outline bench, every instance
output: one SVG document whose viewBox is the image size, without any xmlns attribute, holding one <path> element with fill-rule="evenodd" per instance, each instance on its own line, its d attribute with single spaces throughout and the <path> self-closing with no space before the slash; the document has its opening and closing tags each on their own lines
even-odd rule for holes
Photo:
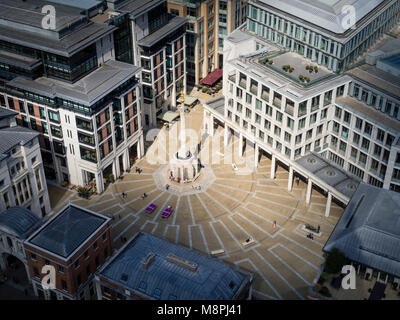
<svg viewBox="0 0 400 320">
<path fill-rule="evenodd" d="M 173 209 L 171 208 L 167 208 L 163 211 L 162 216 L 164 218 L 168 218 L 170 216 L 173 211 Z"/>
<path fill-rule="evenodd" d="M 226 252 L 222 249 L 217 250 L 211 251 L 211 255 L 213 256 L 216 256 L 224 254 Z"/>
<path fill-rule="evenodd" d="M 246 239 L 246 241 L 242 243 L 243 247 L 247 247 L 252 245 L 255 244 L 255 240 L 254 239 L 250 239 L 248 242 Z"/>
<path fill-rule="evenodd" d="M 154 203 L 151 203 L 150 205 L 146 207 L 145 211 L 148 213 L 150 213 L 154 211 L 157 207 Z"/>
</svg>

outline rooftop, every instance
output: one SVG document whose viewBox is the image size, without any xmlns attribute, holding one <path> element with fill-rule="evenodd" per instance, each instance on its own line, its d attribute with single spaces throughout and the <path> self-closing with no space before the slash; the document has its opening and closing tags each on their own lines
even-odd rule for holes
<svg viewBox="0 0 400 320">
<path fill-rule="evenodd" d="M 346 72 L 355 78 L 362 81 L 373 85 L 389 95 L 400 99 L 400 78 L 393 75 L 392 74 L 379 69 L 375 66 L 365 64 Z"/>
<path fill-rule="evenodd" d="M 0 108 L 0 119 L 8 118 L 16 116 L 19 113 L 12 110 L 1 107 Z"/>
<path fill-rule="evenodd" d="M 344 195 L 349 198 L 354 194 L 360 182 L 360 181 L 355 178 L 350 177 L 346 172 L 328 161 L 317 154 L 313 153 L 305 156 L 295 161 L 300 165 L 308 171 Z"/>
<path fill-rule="evenodd" d="M 12 43 L 68 57 L 114 31 L 116 27 L 101 23 L 88 22 L 85 16 L 79 14 L 81 10 L 39 0 L 31 0 L 27 1 L 17 0 L 2 0 L 0 6 L 0 40 L 6 41 Z M 50 4 L 55 6 L 57 14 L 56 25 L 56 30 L 46 30 L 42 28 L 42 21 L 45 15 L 41 12 L 42 7 L 46 4 Z"/>
<path fill-rule="evenodd" d="M 20 145 L 24 145 L 33 139 L 40 135 L 38 132 L 28 128 L 17 126 L 12 127 L 4 128 L 0 130 L 0 158 L 3 159 L 6 153 L 16 146 Z M 3 115 L 6 112 L 2 111 Z M 1 110 L 4 108 L 0 108 Z"/>
<path fill-rule="evenodd" d="M 351 28 L 342 22 L 347 20 L 348 11 L 342 9 L 346 6 L 350 5 L 354 7 L 356 15 L 356 24 L 365 17 L 386 0 L 259 0 L 255 2 L 275 8 L 286 15 L 290 15 L 307 22 L 313 25 L 337 34 L 343 34 Z"/>
<path fill-rule="evenodd" d="M 119 4 L 117 4 L 115 9 L 121 12 L 128 13 L 129 13 L 134 17 L 138 16 L 148 11 L 155 6 L 165 1 L 163 0 L 126 0 L 124 1 L 123 1 Z M 115 2 L 118 0 L 107 0 L 107 2 Z"/>
<path fill-rule="evenodd" d="M 396 132 L 398 132 L 400 127 L 399 121 L 378 110 L 376 110 L 373 106 L 369 106 L 355 98 L 350 96 L 340 97 L 336 99 L 336 104 L 349 107 L 353 110 L 358 114 L 364 115 L 367 119 L 376 124 L 382 124 Z"/>
<path fill-rule="evenodd" d="M 143 295 L 164 300 L 170 299 L 172 294 L 177 300 L 217 300 L 221 299 L 228 300 L 234 299 L 241 293 L 243 288 L 251 281 L 251 275 L 238 270 L 225 263 L 192 250 L 156 237 L 147 233 L 139 233 L 97 272 L 100 277 Z"/>
<path fill-rule="evenodd" d="M 300 55 L 294 52 L 286 52 L 278 54 L 268 55 L 258 60 L 258 62 L 262 65 L 273 70 L 295 82 L 303 86 L 312 85 L 331 76 L 335 76 L 335 73 L 323 66 L 311 61 L 311 59 L 307 59 Z M 316 73 L 313 68 L 311 72 L 306 69 L 307 66 L 316 67 L 318 68 Z M 299 79 L 299 75 L 310 79 L 310 81 L 303 81 Z M 281 69 L 285 66 L 289 66 L 293 68 L 287 71 Z M 272 64 L 268 63 L 268 60 L 273 61 Z"/>
<path fill-rule="evenodd" d="M 139 46 L 147 47 L 151 47 L 162 39 L 169 34 L 185 24 L 187 20 L 188 19 L 177 16 L 173 16 L 168 22 L 168 23 L 163 26 L 156 31 L 148 35 L 137 42 Z"/>
<path fill-rule="evenodd" d="M 337 248 L 343 252 L 349 259 L 396 276 L 400 278 L 400 194 L 396 192 L 374 187 L 363 183 L 361 183 L 324 247 L 324 251 L 330 252 L 333 248 Z"/>
<path fill-rule="evenodd" d="M 65 259 L 66 260 L 83 244 L 94 234 L 104 226 L 111 219 L 104 216 L 83 208 L 73 205 L 68 205 L 57 214 L 49 220 L 38 230 L 34 234 L 30 236 L 26 243 L 37 248 L 48 251 Z"/>
<path fill-rule="evenodd" d="M 59 4 L 76 8 L 84 10 L 89 10 L 97 7 L 102 4 L 103 1 L 99 0 L 47 0 L 47 1 L 52 3 Z"/>
<path fill-rule="evenodd" d="M 105 96 L 113 90 L 134 76 L 142 68 L 125 63 L 113 60 L 109 60 L 105 64 L 73 84 L 69 84 L 65 82 L 43 77 L 33 80 L 26 79 L 19 77 L 12 80 L 7 84 L 14 87 L 50 97 L 57 97 L 90 106 Z"/>
<path fill-rule="evenodd" d="M 225 97 L 220 97 L 209 101 L 207 101 L 206 106 L 215 110 L 215 111 L 223 116 L 224 116 L 225 104 Z"/>
<path fill-rule="evenodd" d="M 17 237 L 22 240 L 24 239 L 40 226 L 41 220 L 33 213 L 29 210 L 23 207 L 12 207 L 0 213 L 0 230 L 4 232 Z"/>
</svg>

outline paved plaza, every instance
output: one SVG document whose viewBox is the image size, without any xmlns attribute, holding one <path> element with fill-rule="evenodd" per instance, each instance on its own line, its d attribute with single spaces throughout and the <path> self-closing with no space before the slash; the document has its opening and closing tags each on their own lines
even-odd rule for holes
<svg viewBox="0 0 400 320">
<path fill-rule="evenodd" d="M 218 254 L 218 258 L 255 273 L 254 296 L 260 299 L 307 299 L 307 290 L 316 277 L 323 261 L 322 248 L 344 210 L 333 203 L 329 218 L 324 217 L 326 198 L 313 189 L 310 206 L 305 204 L 306 183 L 294 183 L 292 192 L 287 191 L 288 171 L 278 166 L 275 180 L 270 180 L 270 169 L 271 161 L 263 155 L 256 170 L 245 170 L 245 165 L 238 163 L 238 170 L 234 171 L 229 160 L 234 153 L 238 153 L 238 139 L 232 136 L 227 147 L 223 147 L 223 128 L 219 128 L 213 137 L 202 135 L 203 105 L 197 105 L 186 117 L 186 126 L 199 133 L 199 139 L 202 143 L 200 158 L 204 163 L 206 154 L 204 150 L 210 150 L 212 160 L 207 163 L 214 179 L 206 188 L 180 194 L 173 188 L 167 189 L 155 180 L 155 172 L 160 168 L 160 164 L 155 163 L 155 158 L 174 153 L 177 147 L 177 139 L 169 139 L 169 135 L 176 134 L 180 123 L 175 124 L 169 131 L 163 130 L 152 145 L 146 151 L 145 157 L 133 165 L 142 168 L 142 173 L 135 173 L 134 168 L 121 179 L 108 187 L 103 194 L 94 196 L 88 200 L 80 198 L 75 192 L 50 185 L 49 189 L 54 213 L 70 202 L 109 216 L 114 216 L 113 225 L 113 235 L 116 249 L 122 245 L 122 238 L 130 238 L 139 231 L 144 231 L 210 255 Z M 302 227 L 306 223 L 321 227 L 321 236 L 308 239 Z M 254 163 L 254 150 L 248 145 L 243 154 Z M 174 210 L 171 216 L 165 219 L 161 216 L 166 206 L 171 206 Z M 158 206 L 150 215 L 144 211 L 151 202 Z M 143 192 L 147 194 L 147 198 L 142 199 Z M 272 226 L 276 220 L 276 229 Z M 251 239 L 250 243 L 246 243 L 246 239 Z M 128 195 L 122 197 L 123 192 Z"/>
</svg>

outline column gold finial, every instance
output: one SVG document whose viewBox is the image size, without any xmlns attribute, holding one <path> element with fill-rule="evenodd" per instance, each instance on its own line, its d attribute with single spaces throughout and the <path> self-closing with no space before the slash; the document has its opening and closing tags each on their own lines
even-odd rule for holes
<svg viewBox="0 0 400 320">
<path fill-rule="evenodd" d="M 184 95 L 184 91 L 181 91 L 180 94 L 180 99 L 179 100 L 180 104 L 184 105 L 185 99 Z"/>
</svg>

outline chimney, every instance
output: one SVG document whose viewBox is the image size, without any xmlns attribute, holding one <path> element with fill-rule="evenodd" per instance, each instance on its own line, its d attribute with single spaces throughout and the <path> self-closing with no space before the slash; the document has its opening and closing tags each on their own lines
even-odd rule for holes
<svg viewBox="0 0 400 320">
<path fill-rule="evenodd" d="M 155 257 L 155 254 L 153 253 L 149 253 L 145 259 L 145 260 L 142 261 L 142 267 L 145 269 L 147 269 L 153 261 Z"/>
</svg>

